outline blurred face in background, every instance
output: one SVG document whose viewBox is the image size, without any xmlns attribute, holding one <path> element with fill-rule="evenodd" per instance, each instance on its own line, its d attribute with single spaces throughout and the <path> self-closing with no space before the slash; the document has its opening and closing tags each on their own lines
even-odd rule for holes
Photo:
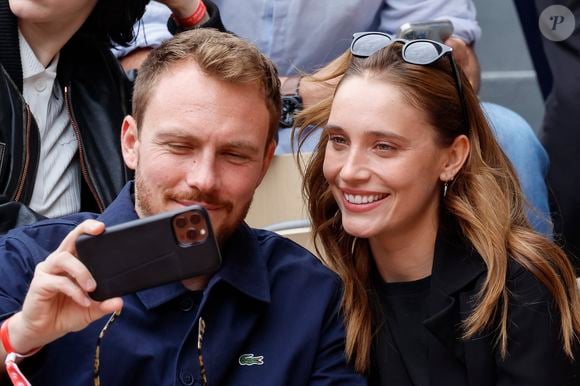
<svg viewBox="0 0 580 386">
<path fill-rule="evenodd" d="M 41 28 L 43 24 L 49 24 L 56 25 L 60 24 L 61 28 L 72 23 L 81 26 L 95 7 L 97 0 L 9 0 L 10 9 L 19 19 L 19 23 L 24 22 L 34 24 Z"/>
</svg>

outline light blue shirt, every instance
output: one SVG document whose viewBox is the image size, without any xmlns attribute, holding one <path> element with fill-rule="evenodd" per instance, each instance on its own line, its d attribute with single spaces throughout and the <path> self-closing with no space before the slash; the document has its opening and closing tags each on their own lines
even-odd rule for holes
<svg viewBox="0 0 580 386">
<path fill-rule="evenodd" d="M 219 7 L 223 22 L 227 29 L 252 42 L 277 65 L 281 75 L 289 75 L 298 71 L 311 72 L 335 58 L 348 48 L 354 32 L 375 30 L 394 34 L 403 23 L 411 22 L 448 19 L 454 24 L 454 35 L 469 43 L 478 39 L 481 33 L 476 17 L 475 5 L 470 0 L 276 0 L 213 0 Z M 165 25 L 170 14 L 168 7 L 152 1 L 147 9 L 144 21 L 138 25 L 139 31 L 137 39 L 133 47 L 156 46 L 162 41 L 170 37 Z M 133 48 L 120 48 L 117 54 L 121 57 Z"/>
</svg>

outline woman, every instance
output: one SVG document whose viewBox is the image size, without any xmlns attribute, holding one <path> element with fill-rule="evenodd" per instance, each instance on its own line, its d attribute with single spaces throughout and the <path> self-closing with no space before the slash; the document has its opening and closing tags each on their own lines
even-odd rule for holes
<svg viewBox="0 0 580 386">
<path fill-rule="evenodd" d="M 580 330 L 580 304 L 573 271 L 565 254 L 551 241 L 532 231 L 526 219 L 524 198 L 511 165 L 498 146 L 466 77 L 457 70 L 449 47 L 433 41 L 395 41 L 382 33 L 356 33 L 350 51 L 334 63 L 333 77 L 342 76 L 333 98 L 303 112 L 299 119 L 302 142 L 308 136 L 310 127 L 324 126 L 323 136 L 305 171 L 304 189 L 315 234 L 322 247 L 325 262 L 340 275 L 345 287 L 343 302 L 347 331 L 347 354 L 359 371 L 367 372 L 374 385 L 580 385 L 580 378 L 573 378 L 577 364 L 573 360 Z"/>
</svg>

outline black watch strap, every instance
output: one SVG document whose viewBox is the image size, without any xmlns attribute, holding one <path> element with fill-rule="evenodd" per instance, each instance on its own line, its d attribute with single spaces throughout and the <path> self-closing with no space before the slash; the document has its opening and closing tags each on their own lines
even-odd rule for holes
<svg viewBox="0 0 580 386">
<path fill-rule="evenodd" d="M 282 103 L 280 126 L 284 128 L 289 128 L 294 126 L 294 118 L 296 114 L 302 110 L 303 106 L 302 99 L 299 92 L 302 76 L 294 76 L 286 78 L 281 87 Z"/>
</svg>

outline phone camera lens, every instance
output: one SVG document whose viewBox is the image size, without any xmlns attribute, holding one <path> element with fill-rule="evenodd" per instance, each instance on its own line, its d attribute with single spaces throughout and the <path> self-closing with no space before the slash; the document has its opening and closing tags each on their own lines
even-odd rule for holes
<svg viewBox="0 0 580 386">
<path fill-rule="evenodd" d="M 201 215 L 195 213 L 190 216 L 190 222 L 193 224 L 199 224 L 201 221 Z"/>
<path fill-rule="evenodd" d="M 196 228 L 189 228 L 186 232 L 186 236 L 188 240 L 192 240 L 192 241 L 196 239 L 198 234 L 198 232 Z"/>
<path fill-rule="evenodd" d="M 182 217 L 177 217 L 175 221 L 176 226 L 180 228 L 184 228 L 186 225 L 186 220 Z"/>
</svg>

